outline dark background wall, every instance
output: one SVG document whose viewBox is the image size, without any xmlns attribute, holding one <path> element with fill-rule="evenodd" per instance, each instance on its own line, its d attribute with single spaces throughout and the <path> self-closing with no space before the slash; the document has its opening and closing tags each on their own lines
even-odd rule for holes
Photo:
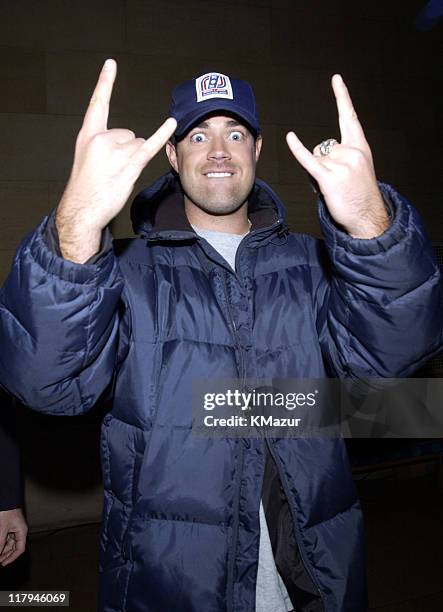
<svg viewBox="0 0 443 612">
<path fill-rule="evenodd" d="M 117 58 L 119 71 L 111 106 L 110 127 L 128 127 L 146 138 L 166 117 L 171 88 L 182 80 L 213 69 L 249 80 L 255 89 L 263 122 L 264 150 L 258 173 L 281 195 L 287 206 L 291 229 L 318 234 L 315 200 L 306 177 L 290 154 L 283 137 L 288 129 L 294 129 L 309 148 L 328 137 L 339 137 L 334 98 L 330 86 L 330 75 L 339 71 L 345 78 L 374 155 L 378 178 L 391 183 L 414 202 L 423 215 L 433 241 L 443 241 L 442 182 L 442 103 L 437 91 L 441 89 L 443 52 L 441 24 L 428 33 L 416 32 L 413 19 L 425 0 L 360 1 L 356 0 L 190 0 L 0 0 L 0 282 L 4 279 L 19 241 L 58 202 L 69 174 L 76 134 L 104 58 Z M 99 478 L 96 468 L 96 425 L 64 424 L 27 415 L 26 452 L 28 459 L 27 501 L 31 528 L 97 517 L 100 505 Z M 144 172 L 137 187 L 145 185 L 168 169 L 165 156 L 160 154 Z M 112 225 L 115 236 L 131 234 L 127 206 Z M 47 466 L 58 467 L 58 476 L 48 476 Z M 80 456 L 83 461 L 80 472 L 75 470 Z M 75 487 L 60 488 L 74 481 Z"/>
<path fill-rule="evenodd" d="M 443 215 L 439 206 L 442 190 L 441 156 L 442 106 L 437 91 L 441 86 L 443 48 L 441 26 L 427 33 L 416 32 L 413 19 L 425 0 L 391 0 L 370 2 L 362 0 L 170 0 L 0 0 L 0 282 L 5 277 L 18 242 L 59 199 L 70 170 L 75 137 L 102 62 L 109 55 L 118 60 L 119 72 L 111 107 L 111 127 L 128 127 L 143 137 L 149 135 L 166 116 L 170 89 L 181 80 L 213 69 L 249 80 L 255 89 L 263 121 L 264 149 L 258 174 L 270 183 L 287 203 L 290 226 L 295 230 L 318 233 L 314 199 L 305 175 L 289 153 L 283 136 L 288 129 L 295 129 L 310 149 L 325 137 L 338 136 L 335 106 L 329 79 L 334 72 L 343 73 L 374 153 L 378 178 L 390 182 L 411 199 L 422 212 L 433 240 L 443 240 Z M 161 153 L 144 172 L 138 186 L 144 185 L 168 168 Z M 131 234 L 127 206 L 114 224 L 113 230 L 116 236 Z"/>
</svg>

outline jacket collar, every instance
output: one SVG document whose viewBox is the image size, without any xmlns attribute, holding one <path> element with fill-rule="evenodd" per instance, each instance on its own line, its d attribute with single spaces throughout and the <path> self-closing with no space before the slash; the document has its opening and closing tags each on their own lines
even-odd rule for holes
<svg viewBox="0 0 443 612">
<path fill-rule="evenodd" d="M 183 193 L 178 176 L 172 172 L 168 172 L 150 186 L 139 193 L 134 200 L 131 207 L 131 219 L 135 233 L 150 239 L 189 239 L 197 236 L 187 218 L 185 211 Z M 281 231 L 284 226 L 285 209 L 278 197 L 267 184 L 256 178 L 248 203 L 248 216 L 251 221 L 251 233 L 257 230 L 266 230 Z"/>
</svg>

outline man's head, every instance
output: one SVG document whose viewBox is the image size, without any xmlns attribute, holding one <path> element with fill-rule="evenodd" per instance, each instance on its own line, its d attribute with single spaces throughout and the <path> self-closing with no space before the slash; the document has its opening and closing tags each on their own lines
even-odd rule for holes
<svg viewBox="0 0 443 612">
<path fill-rule="evenodd" d="M 207 213 L 213 215 L 226 215 L 235 212 L 246 202 L 255 180 L 255 170 L 261 147 L 260 126 L 252 90 L 246 82 L 215 73 L 209 73 L 191 81 L 187 81 L 175 89 L 172 96 L 170 115 L 177 119 L 177 128 L 174 141 L 167 144 L 167 155 L 172 166 L 179 175 L 186 199 Z"/>
</svg>

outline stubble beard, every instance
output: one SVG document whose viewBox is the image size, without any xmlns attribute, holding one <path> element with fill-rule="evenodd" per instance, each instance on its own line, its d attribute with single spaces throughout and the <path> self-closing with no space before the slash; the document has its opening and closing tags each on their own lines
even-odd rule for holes
<svg viewBox="0 0 443 612">
<path fill-rule="evenodd" d="M 199 189 L 195 188 L 187 189 L 187 186 L 182 186 L 188 205 L 195 206 L 208 214 L 218 216 L 233 214 L 243 206 L 247 201 L 253 185 L 244 188 L 237 187 L 226 192 L 214 193 L 213 190 Z"/>
</svg>

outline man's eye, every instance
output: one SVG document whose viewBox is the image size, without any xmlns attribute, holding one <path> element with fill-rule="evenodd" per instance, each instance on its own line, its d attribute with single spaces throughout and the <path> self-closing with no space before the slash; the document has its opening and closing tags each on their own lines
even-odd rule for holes
<svg viewBox="0 0 443 612">
<path fill-rule="evenodd" d="M 196 133 L 191 136 L 191 141 L 194 142 L 203 142 L 205 139 L 205 135 L 202 133 Z"/>
<path fill-rule="evenodd" d="M 243 136 L 243 134 L 239 131 L 234 131 L 230 133 L 230 138 L 231 140 L 238 141 L 242 140 Z"/>
</svg>

